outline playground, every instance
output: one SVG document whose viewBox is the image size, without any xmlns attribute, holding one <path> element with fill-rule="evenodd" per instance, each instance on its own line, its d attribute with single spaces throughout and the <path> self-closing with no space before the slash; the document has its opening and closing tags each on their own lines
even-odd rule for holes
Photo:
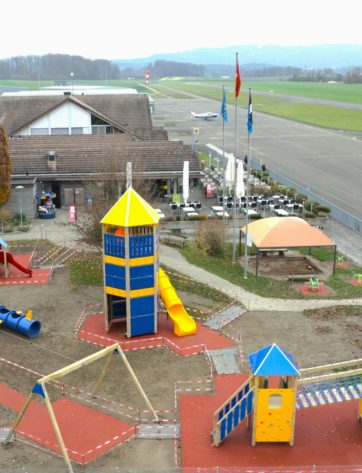
<svg viewBox="0 0 362 473">
<path fill-rule="evenodd" d="M 357 317 L 351 313 L 340 317 L 321 317 L 299 312 L 255 312 L 241 310 L 223 326 L 213 330 L 198 320 L 196 333 L 185 336 L 176 336 L 174 322 L 163 313 L 160 318 L 157 333 L 127 338 L 116 323 L 106 332 L 104 328 L 104 287 L 87 287 L 74 290 L 70 283 L 68 269 L 64 267 L 53 272 L 46 284 L 22 285 L 8 285 L 1 287 L 1 304 L 12 309 L 25 311 L 29 308 L 42 324 L 41 334 L 32 340 L 0 327 L 1 384 L 0 395 L 0 428 L 11 425 L 37 380 L 93 354 L 98 350 L 119 343 L 160 420 L 157 429 L 152 421 L 152 411 L 145 404 L 128 371 L 115 357 L 97 397 L 92 396 L 94 386 L 102 370 L 103 362 L 97 361 L 69 374 L 47 387 L 56 415 L 63 419 L 61 428 L 72 464 L 86 464 L 93 468 L 122 467 L 130 469 L 147 468 L 172 469 L 179 465 L 186 467 L 255 467 L 277 466 L 324 465 L 359 465 L 361 456 L 361 426 L 357 421 L 358 400 L 298 411 L 294 445 L 273 443 L 251 446 L 251 433 L 244 424 L 237 428 L 221 446 L 213 448 L 211 436 L 213 412 L 243 383 L 247 375 L 239 373 L 217 374 L 210 360 L 210 353 L 219 350 L 232 350 L 236 369 L 245 370 L 248 355 L 274 342 L 292 354 L 299 366 L 305 368 L 361 358 L 361 336 Z M 66 468 L 44 406 L 37 402 L 22 424 L 16 441 L 0 447 L 0 468 L 11 465 L 14 470 L 27 466 L 35 469 Z M 198 296 L 197 309 L 210 316 L 221 307 L 207 299 Z M 195 304 L 195 295 L 182 290 L 178 295 L 186 309 Z M 16 260 L 22 250 L 10 248 Z M 177 432 L 173 419 L 179 419 L 181 432 Z M 139 425 L 146 426 L 144 436 L 140 435 Z"/>
</svg>

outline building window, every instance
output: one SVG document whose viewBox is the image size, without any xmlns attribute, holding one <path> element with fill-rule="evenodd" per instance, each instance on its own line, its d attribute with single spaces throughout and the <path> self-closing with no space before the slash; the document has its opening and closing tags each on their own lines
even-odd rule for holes
<svg viewBox="0 0 362 473">
<path fill-rule="evenodd" d="M 71 130 L 71 134 L 74 135 L 82 135 L 83 133 L 83 128 L 81 127 L 72 127 Z"/>
<path fill-rule="evenodd" d="M 69 128 L 51 128 L 51 135 L 69 135 Z"/>
<path fill-rule="evenodd" d="M 31 128 L 30 131 L 30 135 L 35 136 L 49 135 L 49 129 L 47 128 Z"/>
</svg>

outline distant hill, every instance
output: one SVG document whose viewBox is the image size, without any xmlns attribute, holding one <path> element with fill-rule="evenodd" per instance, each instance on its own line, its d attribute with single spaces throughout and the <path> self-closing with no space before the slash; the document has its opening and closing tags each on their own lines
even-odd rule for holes
<svg viewBox="0 0 362 473">
<path fill-rule="evenodd" d="M 337 45 L 291 46 L 274 46 L 238 45 L 230 47 L 218 48 L 201 48 L 175 53 L 158 54 L 143 58 L 130 59 L 126 60 L 119 59 L 112 61 L 122 69 L 127 67 L 136 68 L 142 68 L 158 60 L 174 61 L 202 65 L 233 65 L 235 62 L 235 53 L 239 52 L 239 62 L 241 66 L 245 64 L 259 64 L 284 67 L 288 66 L 295 67 L 313 69 L 327 68 L 342 69 L 362 66 L 362 45 Z"/>
</svg>

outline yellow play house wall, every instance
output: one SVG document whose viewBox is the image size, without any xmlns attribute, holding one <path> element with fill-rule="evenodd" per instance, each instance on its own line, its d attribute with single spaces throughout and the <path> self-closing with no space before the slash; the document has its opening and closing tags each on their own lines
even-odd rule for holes
<svg viewBox="0 0 362 473">
<path fill-rule="evenodd" d="M 295 389 L 258 389 L 255 408 L 255 424 L 254 429 L 256 442 L 291 442 L 293 433 L 294 413 L 295 407 Z"/>
</svg>

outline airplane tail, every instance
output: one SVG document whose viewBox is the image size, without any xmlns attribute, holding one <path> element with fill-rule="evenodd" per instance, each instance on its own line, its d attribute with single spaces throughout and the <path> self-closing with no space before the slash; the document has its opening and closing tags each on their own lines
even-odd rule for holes
<svg viewBox="0 0 362 473">
<path fill-rule="evenodd" d="M 192 110 L 190 113 L 192 118 L 195 118 L 196 116 L 196 115 Z"/>
</svg>

